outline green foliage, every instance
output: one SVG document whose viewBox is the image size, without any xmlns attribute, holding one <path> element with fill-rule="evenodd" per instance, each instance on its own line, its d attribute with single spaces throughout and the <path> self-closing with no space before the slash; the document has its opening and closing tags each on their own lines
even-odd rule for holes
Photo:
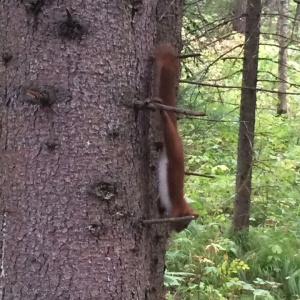
<svg viewBox="0 0 300 300">
<path fill-rule="evenodd" d="M 186 299 L 197 299 L 200 294 L 202 299 L 233 299 L 237 296 L 241 299 L 291 299 L 300 294 L 300 255 L 295 254 L 300 245 L 300 241 L 293 233 L 268 227 L 251 228 L 246 244 L 242 247 L 226 237 L 226 233 L 221 236 L 221 232 L 226 232 L 226 223 L 220 224 L 216 222 L 205 225 L 194 223 L 187 230 L 176 235 L 173 239 L 167 254 L 167 268 L 173 272 L 166 272 L 166 284 L 169 289 L 169 296 L 175 291 Z"/>
<path fill-rule="evenodd" d="M 243 36 L 237 34 L 224 37 L 222 30 L 218 28 L 217 32 L 205 37 L 205 30 L 200 32 L 198 41 L 189 43 L 190 50 L 197 43 L 204 45 L 201 49 L 201 61 L 193 58 L 184 65 L 182 71 L 182 78 L 212 84 L 225 85 L 237 88 L 220 89 L 209 86 L 181 85 L 179 102 L 182 107 L 206 111 L 206 118 L 194 119 L 182 119 L 179 123 L 185 149 L 187 170 L 216 176 L 213 179 L 188 175 L 185 186 L 187 197 L 200 215 L 197 221 L 191 223 L 188 229 L 172 237 L 167 255 L 167 267 L 165 282 L 168 291 L 167 299 L 175 299 L 178 294 L 181 300 L 230 299 L 288 299 L 293 300 L 300 299 L 300 207 L 298 199 L 300 178 L 300 119 L 298 95 L 288 95 L 289 109 L 288 116 L 276 117 L 277 94 L 258 92 L 252 187 L 251 224 L 247 239 L 238 239 L 230 232 L 235 187 L 237 143 L 238 139 L 240 88 L 242 80 L 242 52 Z M 272 91 L 277 90 L 278 48 L 274 39 L 264 35 L 261 39 L 258 84 L 259 88 Z M 194 16 L 193 23 L 189 24 L 187 16 L 193 12 L 192 2 L 187 1 L 190 5 L 187 12 L 184 33 L 185 37 L 190 38 L 194 33 L 186 28 L 197 30 L 206 22 L 212 22 L 222 13 L 223 18 L 226 14 L 227 1 L 213 5 L 217 1 L 203 1 L 204 21 Z M 289 50 L 289 79 L 288 92 L 296 93 L 300 67 L 299 54 L 298 50 Z M 263 23 L 263 30 L 267 30 L 269 23 Z M 220 33 L 223 38 L 216 38 Z M 299 46 L 295 44 L 294 49 Z"/>
</svg>

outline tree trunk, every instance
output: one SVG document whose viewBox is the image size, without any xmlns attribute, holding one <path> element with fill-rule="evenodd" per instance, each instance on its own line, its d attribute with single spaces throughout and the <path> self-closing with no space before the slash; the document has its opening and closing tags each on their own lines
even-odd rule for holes
<svg viewBox="0 0 300 300">
<path fill-rule="evenodd" d="M 274 26 L 275 23 L 273 21 L 275 20 L 274 15 L 278 14 L 278 11 L 277 0 L 264 0 L 266 1 L 262 1 L 262 8 L 265 15 L 264 20 L 264 27 L 269 29 L 264 33 L 265 38 L 271 39 L 273 38 L 272 33 L 274 34 L 275 29 L 276 25 Z"/>
<path fill-rule="evenodd" d="M 266 0 L 262 2 L 262 7 L 266 7 L 268 9 L 269 13 L 274 12 L 276 12 L 278 10 L 277 7 L 277 0 Z"/>
<path fill-rule="evenodd" d="M 1 186 L 1 245 L 1 291 L 3 300 L 47 299 L 147 299 L 155 300 L 163 298 L 163 274 L 166 234 L 162 225 L 142 226 L 141 219 L 158 218 L 156 205 L 157 189 L 153 138 L 155 134 L 149 126 L 152 114 L 147 111 L 135 111 L 131 104 L 134 99 L 144 100 L 151 96 L 151 62 L 157 25 L 155 21 L 156 1 L 73 1 L 68 8 L 56 2 L 25 1 L 2 1 L 0 5 L 0 32 L 2 64 L 0 64 L 1 146 L 0 182 Z M 169 34 L 181 31 L 176 23 Z"/>
<path fill-rule="evenodd" d="M 278 68 L 278 76 L 279 80 L 278 89 L 278 98 L 279 102 L 277 108 L 277 114 L 281 115 L 287 113 L 287 101 L 286 97 L 287 83 L 287 69 L 288 47 L 288 21 L 289 23 L 288 16 L 288 0 L 278 0 L 278 5 L 279 13 L 277 29 L 278 41 L 279 45 Z"/>
<path fill-rule="evenodd" d="M 251 190 L 251 180 L 253 160 L 254 129 L 255 123 L 256 91 L 258 59 L 259 37 L 259 26 L 261 10 L 261 4 L 260 0 L 248 0 L 247 7 L 247 13 L 244 56 L 243 73 L 242 93 L 241 95 L 240 118 L 239 136 L 238 145 L 237 173 L 236 180 L 236 194 L 234 206 L 233 225 L 233 231 L 237 232 L 243 229 L 247 229 L 249 225 Z"/>
<path fill-rule="evenodd" d="M 157 8 L 156 16 L 158 24 L 157 27 L 156 43 L 164 42 L 168 42 L 176 46 L 180 49 L 182 48 L 181 41 L 181 30 L 175 30 L 174 32 L 174 27 L 182 29 L 183 7 L 183 0 L 165 0 L 163 1 L 158 1 Z"/>
<path fill-rule="evenodd" d="M 293 1 L 297 3 L 295 15 L 295 19 L 293 23 L 292 37 L 293 39 L 295 35 L 297 37 L 299 33 L 300 21 L 300 0 L 295 1 L 295 0 Z"/>
<path fill-rule="evenodd" d="M 234 0 L 234 5 L 233 14 L 234 18 L 232 22 L 233 30 L 234 30 L 240 33 L 244 33 L 245 32 L 246 20 L 246 12 L 247 0 Z"/>
</svg>

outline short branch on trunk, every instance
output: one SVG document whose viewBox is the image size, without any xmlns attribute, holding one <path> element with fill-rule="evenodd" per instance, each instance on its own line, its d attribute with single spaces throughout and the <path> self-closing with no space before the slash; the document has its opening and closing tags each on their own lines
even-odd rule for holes
<svg viewBox="0 0 300 300">
<path fill-rule="evenodd" d="M 192 53 L 190 54 L 182 54 L 178 56 L 179 59 L 183 59 L 193 57 L 199 57 L 202 55 L 199 53 Z"/>
<path fill-rule="evenodd" d="M 195 220 L 197 218 L 194 216 L 183 216 L 185 217 L 168 218 L 155 219 L 143 220 L 143 224 L 147 224 L 149 225 L 153 224 L 168 223 L 175 223 L 183 221 Z"/>
<path fill-rule="evenodd" d="M 185 175 L 190 176 L 196 176 L 208 178 L 215 178 L 215 176 L 211 175 L 204 174 L 193 172 L 185 171 Z"/>
<path fill-rule="evenodd" d="M 194 111 L 189 109 L 183 109 L 171 106 L 164 105 L 150 100 L 146 100 L 145 102 L 136 100 L 134 100 L 133 104 L 135 105 L 133 106 L 139 109 L 145 109 L 160 110 L 169 111 L 185 115 L 198 116 L 204 116 L 206 115 L 205 112 Z"/>
</svg>

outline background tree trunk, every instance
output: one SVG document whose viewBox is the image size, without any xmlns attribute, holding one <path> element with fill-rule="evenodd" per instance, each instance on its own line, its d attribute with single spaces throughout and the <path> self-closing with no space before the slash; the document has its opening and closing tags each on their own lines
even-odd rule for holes
<svg viewBox="0 0 300 300">
<path fill-rule="evenodd" d="M 279 14 L 277 27 L 278 41 L 279 45 L 278 68 L 278 77 L 279 81 L 278 88 L 278 98 L 279 102 L 277 108 L 277 114 L 281 115 L 287 113 L 287 100 L 286 96 L 287 86 L 287 74 L 288 44 L 289 23 L 288 16 L 288 0 L 278 0 L 278 6 Z"/>
<path fill-rule="evenodd" d="M 236 194 L 234 206 L 233 223 L 233 230 L 236 232 L 243 229 L 247 229 L 249 224 L 251 193 L 251 180 L 253 160 L 254 129 L 255 123 L 256 94 L 257 74 L 258 60 L 259 38 L 260 31 L 259 26 L 261 10 L 261 4 L 260 0 L 248 0 L 247 7 L 246 32 L 245 37 L 245 45 L 243 71 L 243 77 L 240 112 L 240 121 L 238 145 L 237 173 L 236 180 Z"/>
<path fill-rule="evenodd" d="M 247 0 L 234 0 L 234 4 L 233 13 L 234 18 L 232 22 L 233 30 L 234 30 L 240 33 L 245 33 L 246 19 L 245 13 L 246 13 Z"/>
<path fill-rule="evenodd" d="M 292 37 L 296 36 L 297 37 L 299 33 L 300 19 L 300 0 L 295 1 L 295 0 L 293 1 L 297 3 L 295 15 L 295 19 L 293 23 Z"/>
<path fill-rule="evenodd" d="M 1 123 L 1 204 L 1 275 L 2 299 L 131 299 L 163 299 L 163 271 L 166 234 L 161 226 L 142 227 L 141 219 L 157 217 L 156 199 L 157 195 L 154 146 L 149 135 L 150 114 L 146 111 L 135 111 L 130 104 L 135 99 L 144 100 L 151 95 L 151 64 L 149 59 L 152 55 L 157 24 L 155 20 L 156 1 L 84 1 L 74 0 L 66 13 L 65 6 L 42 1 L 3 1 L 0 5 L 0 32 L 2 63 L 0 67 Z M 178 23 L 173 23 L 172 31 L 179 32 Z"/>
<path fill-rule="evenodd" d="M 265 0 L 267 1 L 262 1 L 262 8 L 265 15 L 266 13 L 266 18 L 264 22 L 265 22 L 266 26 L 264 27 L 268 28 L 267 32 L 264 32 L 264 36 L 268 37 L 270 34 L 274 33 L 275 29 L 274 17 L 274 15 L 278 14 L 278 7 L 277 0 Z"/>
</svg>

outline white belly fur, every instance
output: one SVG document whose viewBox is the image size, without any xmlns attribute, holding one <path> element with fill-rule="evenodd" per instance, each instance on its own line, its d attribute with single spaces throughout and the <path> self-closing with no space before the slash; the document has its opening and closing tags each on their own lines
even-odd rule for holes
<svg viewBox="0 0 300 300">
<path fill-rule="evenodd" d="M 159 193 L 160 197 L 161 205 L 166 209 L 167 213 L 170 213 L 172 208 L 171 206 L 171 202 L 168 185 L 167 182 L 167 169 L 168 161 L 165 149 L 164 148 L 160 155 L 159 164 Z"/>
</svg>

